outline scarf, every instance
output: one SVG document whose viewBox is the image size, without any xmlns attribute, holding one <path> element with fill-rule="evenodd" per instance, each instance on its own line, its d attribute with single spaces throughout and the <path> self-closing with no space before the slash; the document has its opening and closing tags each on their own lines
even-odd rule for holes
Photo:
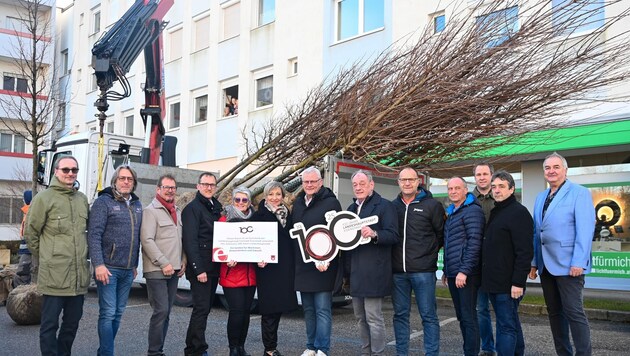
<svg viewBox="0 0 630 356">
<path fill-rule="evenodd" d="M 225 208 L 225 212 L 226 220 L 228 221 L 241 220 L 245 220 L 249 219 L 252 215 L 253 212 L 250 206 L 247 211 L 245 214 L 232 205 L 227 205 Z"/>
<path fill-rule="evenodd" d="M 288 213 L 288 209 L 285 205 L 281 204 L 275 209 L 271 206 L 265 201 L 265 206 L 268 210 L 274 214 L 284 229 L 286 226 Z"/>
<path fill-rule="evenodd" d="M 174 223 L 177 224 L 177 214 L 176 210 L 175 203 L 174 201 L 169 203 L 170 202 L 165 201 L 159 194 L 156 194 L 156 199 L 167 209 L 170 214 L 172 218 Z"/>
</svg>

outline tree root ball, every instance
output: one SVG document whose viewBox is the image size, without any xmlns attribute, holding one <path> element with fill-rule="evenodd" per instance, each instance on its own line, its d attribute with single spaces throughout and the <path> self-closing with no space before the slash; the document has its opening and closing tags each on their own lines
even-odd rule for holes
<svg viewBox="0 0 630 356">
<path fill-rule="evenodd" d="M 39 324 L 41 317 L 41 311 L 43 300 L 43 295 L 37 291 L 37 284 L 30 284 L 28 285 L 22 285 L 17 287 L 10 292 L 7 300 L 6 307 L 7 312 L 14 322 L 20 325 L 30 325 Z"/>
</svg>

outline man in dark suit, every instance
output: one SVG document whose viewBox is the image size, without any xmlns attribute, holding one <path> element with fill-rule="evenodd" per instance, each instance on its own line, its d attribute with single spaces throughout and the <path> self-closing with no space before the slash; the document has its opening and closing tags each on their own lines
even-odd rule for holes
<svg viewBox="0 0 630 356">
<path fill-rule="evenodd" d="M 569 334 L 570 329 L 575 346 L 575 355 L 591 355 L 591 341 L 589 324 L 583 309 L 583 298 L 584 276 L 591 271 L 591 242 L 596 220 L 591 193 L 585 188 L 566 179 L 568 167 L 566 160 L 560 154 L 554 153 L 546 157 L 543 166 L 545 179 L 549 184 L 550 188 L 540 193 L 537 197 L 534 208 L 534 257 L 531 264 L 530 279 L 536 278 L 537 271 L 539 272 L 557 355 L 573 355 Z"/>
<path fill-rule="evenodd" d="M 353 298 L 353 310 L 359 326 L 362 346 L 361 355 L 384 355 L 386 343 L 385 323 L 382 308 L 384 297 L 391 294 L 393 283 L 391 256 L 392 246 L 398 242 L 398 224 L 396 210 L 391 202 L 381 197 L 374 189 L 375 185 L 372 175 L 368 171 L 358 170 L 353 174 L 351 178 L 355 200 L 347 209 L 363 218 L 378 216 L 378 222 L 372 225 L 361 227 L 361 237 L 371 239 L 369 243 L 360 245 L 348 252 L 350 269 L 350 293 Z"/>
</svg>

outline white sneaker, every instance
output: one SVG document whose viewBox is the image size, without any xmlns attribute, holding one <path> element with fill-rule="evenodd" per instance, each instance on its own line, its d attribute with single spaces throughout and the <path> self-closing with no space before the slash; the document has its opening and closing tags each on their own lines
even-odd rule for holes
<svg viewBox="0 0 630 356">
<path fill-rule="evenodd" d="M 318 354 L 313 350 L 307 349 L 300 355 L 303 356 L 315 356 Z"/>
<path fill-rule="evenodd" d="M 327 356 L 325 353 L 320 350 L 318 350 L 316 354 L 316 356 Z"/>
</svg>

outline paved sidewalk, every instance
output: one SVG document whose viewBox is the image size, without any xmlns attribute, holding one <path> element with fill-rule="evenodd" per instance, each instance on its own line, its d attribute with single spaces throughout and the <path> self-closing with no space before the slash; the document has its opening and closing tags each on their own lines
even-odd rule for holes
<svg viewBox="0 0 630 356">
<path fill-rule="evenodd" d="M 630 323 L 630 312 L 595 309 L 584 309 L 589 320 L 603 320 Z M 595 289 L 584 289 L 584 299 L 602 299 L 614 301 L 630 302 L 630 291 L 618 291 Z M 545 306 L 539 305 L 525 304 L 521 303 L 519 310 L 521 314 L 536 315 L 546 315 L 547 311 Z M 535 283 L 529 283 L 526 290 L 526 294 L 542 295 L 542 289 L 540 285 Z M 437 298 L 439 307 L 453 307 L 451 298 Z M 440 283 L 439 288 L 444 288 Z"/>
</svg>

